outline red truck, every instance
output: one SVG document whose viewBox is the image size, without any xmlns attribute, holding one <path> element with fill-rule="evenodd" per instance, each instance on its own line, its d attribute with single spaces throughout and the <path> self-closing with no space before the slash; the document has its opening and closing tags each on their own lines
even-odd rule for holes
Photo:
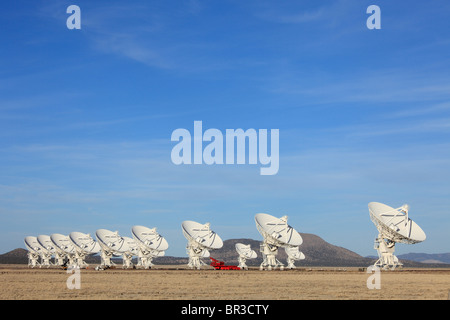
<svg viewBox="0 0 450 320">
<path fill-rule="evenodd" d="M 211 261 L 210 265 L 216 269 L 217 270 L 239 270 L 241 269 L 237 266 L 231 265 L 224 265 L 224 262 L 222 261 L 220 261 L 211 257 L 210 256 Z"/>
</svg>

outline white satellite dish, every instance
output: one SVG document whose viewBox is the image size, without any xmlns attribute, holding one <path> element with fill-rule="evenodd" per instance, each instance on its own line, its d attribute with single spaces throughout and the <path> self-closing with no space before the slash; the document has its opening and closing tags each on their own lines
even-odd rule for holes
<svg viewBox="0 0 450 320">
<path fill-rule="evenodd" d="M 251 246 L 240 243 L 236 243 L 235 246 L 236 250 L 239 255 L 238 259 L 239 263 L 238 267 L 242 270 L 248 270 L 248 268 L 246 264 L 246 260 L 249 259 L 253 259 L 257 257 L 257 255 L 255 251 L 251 249 Z"/>
<path fill-rule="evenodd" d="M 305 255 L 301 252 L 299 251 L 299 247 L 297 246 L 285 246 L 284 248 L 287 255 L 287 263 L 288 263 L 287 267 L 288 269 L 292 269 L 296 268 L 294 264 L 295 261 L 299 260 L 303 260 L 305 259 Z"/>
<path fill-rule="evenodd" d="M 260 250 L 263 255 L 263 261 L 259 268 L 263 270 L 266 266 L 268 270 L 279 267 L 284 270 L 284 265 L 276 259 L 279 247 L 294 246 L 300 246 L 303 242 L 301 235 L 287 223 L 288 216 L 284 216 L 281 218 L 277 218 L 271 215 L 264 213 L 257 213 L 255 217 L 256 226 L 261 235 L 263 236 L 264 240 L 260 247 Z"/>
<path fill-rule="evenodd" d="M 51 241 L 55 244 L 55 257 L 58 265 L 62 266 L 66 264 L 70 266 L 75 265 L 75 247 L 69 237 L 65 235 L 59 234 L 51 234 L 50 237 Z"/>
<path fill-rule="evenodd" d="M 139 250 L 138 244 L 136 242 L 134 238 L 124 236 L 123 238 L 125 245 L 122 249 L 123 268 L 129 268 L 134 266 L 132 262 L 133 255 L 134 256 L 138 256 Z"/>
<path fill-rule="evenodd" d="M 40 244 L 42 248 L 41 253 L 41 261 L 42 259 L 41 266 L 51 267 L 50 266 L 52 265 L 51 260 L 52 257 L 55 253 L 55 246 L 48 235 L 40 235 L 36 237 L 39 244 Z"/>
<path fill-rule="evenodd" d="M 189 257 L 188 267 L 200 269 L 201 265 L 207 265 L 199 258 L 209 257 L 209 250 L 220 249 L 223 245 L 223 241 L 215 232 L 210 229 L 210 223 L 202 224 L 192 221 L 185 221 L 182 223 L 182 227 L 183 235 L 187 238 L 188 242 L 186 249 L 187 253 Z"/>
<path fill-rule="evenodd" d="M 79 232 L 71 232 L 69 235 L 70 240 L 71 240 L 75 247 L 75 266 L 79 268 L 86 267 L 89 265 L 85 262 L 85 258 L 90 255 L 94 255 L 101 252 L 101 248 L 98 242 L 97 242 L 88 234 L 83 233 Z"/>
<path fill-rule="evenodd" d="M 408 217 L 409 207 L 407 204 L 395 209 L 382 203 L 374 202 L 370 202 L 368 205 L 370 217 L 377 228 L 379 235 L 375 240 L 375 244 L 374 248 L 377 250 L 379 258 L 375 264 L 385 269 L 391 268 L 393 270 L 398 266 L 402 266 L 398 259 L 394 254 L 395 249 L 395 245 L 398 241 L 400 243 L 413 244 L 421 242 L 425 240 L 426 236 L 423 230 L 413 221 Z"/>
<path fill-rule="evenodd" d="M 115 264 L 111 260 L 112 255 L 118 256 L 122 256 L 123 262 L 123 268 L 127 268 L 132 267 L 132 259 L 133 255 L 137 255 L 137 244 L 132 238 L 120 236 L 116 230 L 115 232 L 108 230 L 104 229 L 100 229 L 96 231 L 96 237 L 102 249 L 101 256 L 101 267 L 109 267 Z"/>
<path fill-rule="evenodd" d="M 28 266 L 33 268 L 36 266 L 40 266 L 39 259 L 40 256 L 43 249 L 42 247 L 37 240 L 37 237 L 31 236 L 27 236 L 24 240 L 25 245 L 28 251 Z"/>
<path fill-rule="evenodd" d="M 156 257 L 161 257 L 165 255 L 165 251 L 169 248 L 168 241 L 157 232 L 156 228 L 150 228 L 143 226 L 132 226 L 132 235 L 137 244 L 137 248 L 138 262 L 137 267 L 142 267 L 149 270 L 153 265 L 152 260 Z"/>
</svg>

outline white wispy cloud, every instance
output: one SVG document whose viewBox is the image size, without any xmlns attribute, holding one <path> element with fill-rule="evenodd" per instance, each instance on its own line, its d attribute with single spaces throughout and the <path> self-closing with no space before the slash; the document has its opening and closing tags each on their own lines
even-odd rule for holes
<svg viewBox="0 0 450 320">
<path fill-rule="evenodd" d="M 446 101 L 441 103 L 431 104 L 426 104 L 420 107 L 413 107 L 397 108 L 400 110 L 391 112 L 387 114 L 382 115 L 382 117 L 388 119 L 403 118 L 420 117 L 428 115 L 432 115 L 435 114 L 440 115 L 445 112 L 450 110 L 450 102 Z"/>
<path fill-rule="evenodd" d="M 262 13 L 256 14 L 259 18 L 273 22 L 291 24 L 297 24 L 310 22 L 319 20 L 324 19 L 325 13 L 326 10 L 322 7 L 311 11 L 296 13 L 275 13 L 272 11 L 267 11 Z"/>
<path fill-rule="evenodd" d="M 313 97 L 315 102 L 324 103 L 365 102 L 401 102 L 436 101 L 439 99 L 450 99 L 450 88 L 444 84 L 446 75 L 438 71 L 427 71 L 425 66 L 420 70 L 410 70 L 400 67 L 393 67 L 374 70 L 364 69 L 341 75 L 324 71 L 310 77 L 300 77 L 294 74 L 289 74 L 279 78 L 273 77 L 273 91 L 277 93 L 300 95 L 307 97 Z M 430 78 L 425 82 L 422 75 L 427 74 Z"/>
<path fill-rule="evenodd" d="M 343 0 L 337 0 L 335 1 L 329 1 L 326 3 L 315 2 L 313 6 L 296 2 L 289 2 L 277 3 L 269 1 L 258 1 L 258 3 L 254 3 L 252 10 L 257 18 L 276 23 L 287 24 L 302 24 L 314 22 L 320 22 L 322 26 L 326 25 L 327 26 L 334 25 L 336 18 L 345 16 L 350 10 L 356 6 L 354 2 Z"/>
</svg>

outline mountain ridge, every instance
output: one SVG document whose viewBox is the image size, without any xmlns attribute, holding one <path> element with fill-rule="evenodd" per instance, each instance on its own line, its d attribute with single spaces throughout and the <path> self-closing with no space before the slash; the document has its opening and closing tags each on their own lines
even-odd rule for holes
<svg viewBox="0 0 450 320">
<path fill-rule="evenodd" d="M 400 259 L 403 259 L 415 261 L 425 263 L 435 263 L 450 264 L 450 253 L 438 253 L 434 254 L 422 253 L 406 253 L 408 254 L 403 254 L 396 256 Z"/>
</svg>

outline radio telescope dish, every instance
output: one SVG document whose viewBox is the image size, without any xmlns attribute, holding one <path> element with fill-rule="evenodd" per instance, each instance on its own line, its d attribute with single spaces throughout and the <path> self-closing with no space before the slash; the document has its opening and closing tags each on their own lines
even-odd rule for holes
<svg viewBox="0 0 450 320">
<path fill-rule="evenodd" d="M 256 227 L 264 239 L 263 243 L 260 246 L 260 251 L 263 256 L 263 261 L 259 268 L 263 270 L 266 266 L 269 271 L 270 269 L 280 267 L 281 271 L 285 267 L 276 257 L 279 247 L 292 246 L 300 246 L 303 242 L 301 235 L 287 223 L 288 216 L 284 216 L 280 218 L 275 217 L 265 213 L 259 213 L 255 215 Z"/>
<path fill-rule="evenodd" d="M 31 236 L 27 236 L 24 240 L 25 245 L 28 251 L 28 266 L 32 268 L 36 266 L 40 266 L 39 259 L 40 256 L 43 249 L 42 247 L 37 240 L 37 237 Z"/>
<path fill-rule="evenodd" d="M 163 237 L 157 232 L 156 228 L 150 228 L 143 226 L 132 226 L 132 235 L 136 243 L 137 247 L 138 262 L 137 266 L 147 269 L 151 268 L 153 265 L 152 260 L 156 257 L 160 257 L 165 255 L 165 250 L 167 250 L 169 246 L 167 240 Z"/>
<path fill-rule="evenodd" d="M 83 233 L 79 232 L 71 232 L 69 235 L 70 240 L 71 240 L 75 247 L 75 266 L 80 268 L 89 266 L 85 261 L 85 258 L 90 255 L 94 255 L 101 252 L 101 248 L 98 242 L 97 242 L 88 234 Z"/>
<path fill-rule="evenodd" d="M 132 259 L 133 257 L 138 255 L 139 249 L 138 245 L 134 239 L 130 237 L 122 237 L 125 245 L 122 248 L 122 250 L 123 268 L 128 268 L 133 267 Z"/>
<path fill-rule="evenodd" d="M 379 233 L 378 237 L 375 240 L 374 248 L 377 250 L 379 258 L 375 264 L 385 269 L 391 268 L 393 270 L 398 266 L 402 266 L 398 259 L 394 254 L 396 243 L 414 244 L 424 241 L 426 238 L 424 231 L 412 220 L 408 217 L 409 210 L 409 206 L 406 204 L 398 208 L 393 208 L 384 204 L 376 202 L 370 202 L 368 205 L 370 217 L 372 221 L 375 225 Z"/>
<path fill-rule="evenodd" d="M 41 254 L 41 261 L 42 259 L 41 266 L 43 266 L 50 267 L 52 264 L 50 260 L 55 253 L 55 246 L 48 235 L 40 235 L 37 237 L 37 241 L 41 246 L 42 247 Z"/>
<path fill-rule="evenodd" d="M 115 232 L 108 230 L 104 229 L 100 229 L 96 231 L 96 237 L 101 247 L 101 267 L 109 267 L 115 264 L 111 260 L 112 255 L 118 256 L 122 256 L 123 262 L 123 268 L 128 268 L 132 266 L 132 262 L 131 262 L 133 255 L 137 255 L 137 246 L 135 242 L 132 238 L 120 236 L 116 230 Z"/>
<path fill-rule="evenodd" d="M 246 260 L 249 259 L 253 259 L 257 257 L 257 255 L 255 251 L 251 249 L 251 246 L 240 243 L 236 243 L 235 246 L 236 250 L 239 255 L 239 263 L 238 267 L 242 270 L 248 270 L 248 268 L 246 264 Z"/>
<path fill-rule="evenodd" d="M 182 224 L 182 228 L 183 234 L 188 241 L 188 243 L 186 247 L 186 251 L 189 257 L 188 267 L 200 269 L 202 265 L 207 265 L 199 258 L 208 257 L 209 255 L 209 250 L 220 249 L 223 245 L 223 241 L 215 232 L 210 229 L 210 223 L 202 224 L 192 221 L 184 221 Z"/>
<path fill-rule="evenodd" d="M 297 246 L 285 246 L 284 248 L 287 255 L 287 263 L 288 263 L 287 267 L 288 269 L 292 269 L 296 268 L 294 264 L 295 261 L 299 260 L 303 260 L 305 259 L 305 255 L 301 252 L 299 251 L 299 247 Z"/>
<path fill-rule="evenodd" d="M 57 264 L 63 266 L 67 264 L 71 266 L 75 265 L 75 248 L 69 237 L 65 235 L 59 234 L 51 234 L 50 237 L 51 240 L 55 246 L 55 255 L 57 262 Z"/>
</svg>

